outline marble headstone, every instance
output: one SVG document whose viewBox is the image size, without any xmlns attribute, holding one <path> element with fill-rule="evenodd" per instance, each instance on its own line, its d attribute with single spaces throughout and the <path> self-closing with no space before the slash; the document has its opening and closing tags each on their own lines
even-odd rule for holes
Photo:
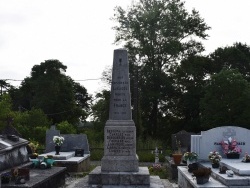
<svg viewBox="0 0 250 188">
<path fill-rule="evenodd" d="M 102 159 L 101 171 L 118 172 L 138 172 L 138 159 L 136 153 L 136 129 L 133 119 L 132 121 L 131 100 L 130 91 L 129 70 L 129 66 L 128 62 L 127 51 L 123 49 L 118 49 L 114 51 L 113 67 L 112 74 L 111 94 L 110 99 L 109 120 L 106 122 L 104 130 L 104 156 Z"/>
<path fill-rule="evenodd" d="M 218 151 L 222 156 L 224 158 L 226 157 L 223 153 L 221 145 L 221 141 L 229 140 L 228 139 L 230 136 L 232 139 L 236 139 L 238 145 L 242 150 L 240 157 L 241 159 L 245 153 L 246 152 L 250 153 L 250 130 L 244 128 L 233 126 L 222 126 L 224 127 L 219 127 L 211 129 L 206 131 L 202 131 L 200 135 L 192 135 L 191 138 L 191 151 L 195 152 L 199 155 L 199 159 L 204 160 L 208 160 L 208 156 L 209 152 L 214 151 Z"/>
</svg>

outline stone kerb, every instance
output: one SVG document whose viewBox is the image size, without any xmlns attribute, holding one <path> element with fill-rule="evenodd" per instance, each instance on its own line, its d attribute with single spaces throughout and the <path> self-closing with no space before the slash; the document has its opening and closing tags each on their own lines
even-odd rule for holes
<svg viewBox="0 0 250 188">
<path fill-rule="evenodd" d="M 208 160 L 208 156 L 209 152 L 216 150 L 217 151 L 221 154 L 223 158 L 227 158 L 226 157 L 223 153 L 222 149 L 221 144 L 220 144 L 222 140 L 226 140 L 230 137 L 236 139 L 237 142 L 239 146 L 242 150 L 240 157 L 244 157 L 243 156 L 246 152 L 250 153 L 250 140 L 249 133 L 250 135 L 250 130 L 244 128 L 233 126 L 225 126 L 223 127 L 219 127 L 211 129 L 207 131 L 203 131 L 202 130 L 201 135 L 192 135 L 191 138 L 191 152 L 195 152 L 199 155 L 199 159 L 202 160 Z"/>
</svg>

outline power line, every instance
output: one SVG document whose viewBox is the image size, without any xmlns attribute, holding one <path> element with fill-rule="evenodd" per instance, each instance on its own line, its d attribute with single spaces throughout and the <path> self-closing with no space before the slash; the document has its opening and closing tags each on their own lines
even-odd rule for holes
<svg viewBox="0 0 250 188">
<path fill-rule="evenodd" d="M 76 80 L 72 80 L 74 81 L 81 82 L 82 81 L 86 81 L 97 80 L 101 80 L 101 78 L 92 78 L 88 79 Z M 11 79 L 0 79 L 0 80 L 9 81 L 23 81 L 25 80 Z"/>
</svg>

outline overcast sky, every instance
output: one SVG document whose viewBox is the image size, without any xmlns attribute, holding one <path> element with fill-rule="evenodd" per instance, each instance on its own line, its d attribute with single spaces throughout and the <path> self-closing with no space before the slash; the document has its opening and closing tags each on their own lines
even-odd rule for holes
<svg viewBox="0 0 250 188">
<path fill-rule="evenodd" d="M 93 1 L 81 0 L 0 0 L 0 79 L 12 79 L 21 80 L 30 75 L 31 68 L 35 65 L 50 59 L 57 59 L 68 67 L 66 74 L 75 80 L 86 80 L 88 81 L 79 81 L 92 94 L 100 90 L 103 85 L 100 80 L 88 80 L 86 79 L 99 79 L 106 66 L 111 66 L 113 58 L 113 50 L 120 47 L 112 45 L 114 41 L 115 33 L 111 28 L 114 24 L 110 19 L 114 14 L 113 10 L 115 6 L 121 6 L 125 8 L 131 4 L 132 0 L 97 0 Z M 207 32 L 210 36 L 207 41 L 202 42 L 205 46 L 206 50 L 205 54 L 209 54 L 219 47 L 231 46 L 236 42 L 241 42 L 250 45 L 250 26 L 249 22 L 250 16 L 250 0 L 186 0 L 186 7 L 190 12 L 193 7 L 199 11 L 200 15 L 211 28 L 211 30 Z M 17 85 L 21 83 L 18 80 L 10 84 Z"/>
</svg>

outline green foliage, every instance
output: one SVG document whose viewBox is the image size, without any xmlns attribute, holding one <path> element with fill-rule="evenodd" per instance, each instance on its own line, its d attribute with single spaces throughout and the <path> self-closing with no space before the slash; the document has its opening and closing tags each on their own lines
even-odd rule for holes
<svg viewBox="0 0 250 188">
<path fill-rule="evenodd" d="M 1 131 L 7 123 L 7 119 L 10 117 L 11 111 L 11 107 L 12 105 L 10 96 L 8 94 L 4 94 L 0 96 L 0 133 Z"/>
<path fill-rule="evenodd" d="M 153 165 L 153 166 L 148 167 L 150 175 L 152 176 L 152 175 L 154 176 L 158 176 L 162 179 L 168 179 L 169 175 L 169 171 L 168 173 L 166 166 L 157 165 Z"/>
<path fill-rule="evenodd" d="M 75 126 L 74 126 L 68 122 L 66 121 L 64 121 L 62 122 L 58 124 L 57 124 L 56 128 L 61 131 L 59 132 L 62 134 L 76 134 L 77 132 Z"/>
<path fill-rule="evenodd" d="M 175 81 L 171 74 L 173 74 L 178 64 L 178 62 L 186 57 L 202 52 L 204 49 L 199 39 L 205 39 L 209 36 L 205 33 L 210 28 L 204 22 L 197 11 L 193 10 L 190 14 L 184 7 L 184 3 L 179 0 L 142 0 L 132 5 L 127 11 L 119 7 L 116 8 L 114 18 L 117 24 L 114 28 L 116 32 L 116 43 L 122 42 L 129 52 L 130 70 L 130 76 L 133 89 L 131 90 L 133 102 L 135 122 L 138 130 L 143 132 L 142 136 L 146 137 L 149 135 L 155 138 L 161 135 L 162 138 L 167 137 L 160 134 L 164 131 L 166 131 L 173 122 L 164 123 L 164 117 L 170 116 L 183 118 L 176 109 L 175 103 L 178 99 L 176 94 Z M 175 121 L 175 118 L 169 119 Z"/>
<path fill-rule="evenodd" d="M 10 93 L 14 102 L 14 106 L 16 109 L 21 106 L 22 109 L 29 110 L 32 108 L 37 108 L 42 109 L 47 116 L 53 121 L 53 124 L 58 123 L 62 121 L 67 121 L 74 124 L 79 122 L 79 119 L 84 120 L 86 119 L 89 106 L 88 102 L 90 99 L 85 88 L 79 84 L 74 82 L 71 78 L 65 75 L 64 72 L 66 72 L 67 67 L 63 65 L 60 61 L 56 60 L 47 60 L 39 65 L 35 65 L 32 69 L 31 73 L 31 77 L 27 77 L 21 84 L 21 88 L 17 89 L 10 90 Z"/>
<path fill-rule="evenodd" d="M 99 149 L 95 148 L 96 149 L 91 150 L 90 160 L 95 161 L 101 161 L 101 160 L 104 155 L 104 150 L 103 149 Z"/>
<path fill-rule="evenodd" d="M 31 140 L 36 141 L 42 144 L 46 143 L 45 142 L 46 131 L 51 123 L 50 122 L 47 118 L 47 117 L 43 112 L 41 109 L 31 109 L 33 110 L 23 112 L 15 111 L 17 112 L 12 112 L 12 116 L 14 120 L 13 123 L 13 125 L 22 136 L 24 138 L 28 140 Z"/>
<path fill-rule="evenodd" d="M 224 68 L 219 74 L 213 75 L 209 84 L 205 89 L 205 96 L 201 100 L 202 121 L 202 125 L 208 128 L 211 128 L 219 126 L 232 125 L 236 125 L 244 127 L 249 128 L 250 116 L 250 85 L 239 72 L 238 70 L 233 69 L 229 70 Z"/>
</svg>

